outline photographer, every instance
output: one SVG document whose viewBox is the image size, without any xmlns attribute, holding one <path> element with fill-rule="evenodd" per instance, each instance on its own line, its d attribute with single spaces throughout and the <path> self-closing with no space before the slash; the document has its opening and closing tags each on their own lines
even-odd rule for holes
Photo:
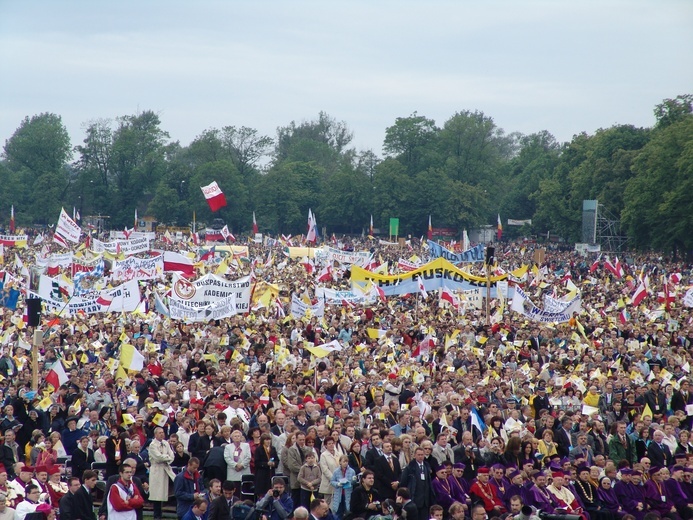
<svg viewBox="0 0 693 520">
<path fill-rule="evenodd" d="M 272 487 L 260 501 L 256 505 L 257 511 L 262 513 L 262 520 L 285 520 L 290 517 L 294 509 L 293 501 L 289 492 L 286 492 L 286 485 L 283 477 L 274 477 L 272 481 Z"/>
<path fill-rule="evenodd" d="M 361 518 L 367 519 L 377 514 L 380 510 L 380 496 L 377 490 L 373 488 L 375 480 L 374 474 L 371 470 L 366 470 L 362 473 L 361 484 L 355 488 L 351 496 L 351 503 L 350 510 L 354 518 L 362 517 Z"/>
</svg>

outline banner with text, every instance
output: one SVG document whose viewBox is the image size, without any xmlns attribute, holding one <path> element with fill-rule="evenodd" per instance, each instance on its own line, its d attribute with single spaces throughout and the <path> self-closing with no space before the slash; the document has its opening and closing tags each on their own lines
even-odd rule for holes
<svg viewBox="0 0 693 520">
<path fill-rule="evenodd" d="M 144 258 L 130 257 L 123 260 L 118 260 L 114 261 L 112 269 L 112 279 L 124 281 L 135 280 L 152 280 L 163 276 L 163 267 L 164 269 L 163 255 L 152 258 Z"/>
<path fill-rule="evenodd" d="M 140 294 L 138 282 L 133 280 L 112 289 L 104 290 L 85 297 L 72 297 L 66 302 L 61 299 L 54 299 L 51 294 L 45 295 L 30 293 L 33 297 L 42 297 L 45 312 L 59 314 L 63 316 L 70 316 L 82 312 L 86 314 L 93 314 L 103 312 L 133 312 L 140 303 Z"/>
<path fill-rule="evenodd" d="M 96 239 L 93 240 L 92 251 L 96 253 L 101 253 L 106 252 L 116 255 L 119 249 L 121 253 L 127 256 L 148 251 L 150 249 L 149 240 L 147 237 L 142 237 L 138 238 L 132 238 L 125 240 L 116 240 L 109 242 L 103 242 Z"/>
<path fill-rule="evenodd" d="M 292 295 L 291 309 L 290 314 L 294 317 L 300 319 L 308 314 L 312 317 L 316 317 L 320 318 L 324 316 L 325 304 L 323 300 L 319 300 L 315 305 L 308 304 L 300 299 L 296 294 Z"/>
<path fill-rule="evenodd" d="M 342 305 L 345 301 L 349 304 L 359 304 L 361 305 L 374 302 L 375 296 L 373 292 L 365 295 L 351 291 L 343 291 L 335 290 L 324 287 L 316 287 L 315 292 L 316 298 L 323 301 L 326 305 Z"/>
<path fill-rule="evenodd" d="M 352 252 L 344 251 L 327 246 L 324 247 L 324 248 L 315 252 L 315 258 L 320 261 L 331 264 L 335 261 L 345 265 L 357 265 L 365 268 L 370 262 L 372 255 L 369 251 Z"/>
<path fill-rule="evenodd" d="M 521 288 L 515 287 L 511 310 L 519 313 L 531 320 L 546 323 L 560 323 L 569 321 L 573 314 L 579 312 L 581 305 L 581 299 L 579 295 L 571 300 L 563 311 L 559 312 L 550 312 L 538 308 Z"/>
<path fill-rule="evenodd" d="M 421 279 L 426 291 L 432 291 L 445 287 L 454 291 L 463 291 L 478 288 L 486 288 L 486 279 L 466 273 L 443 258 L 438 258 L 410 272 L 393 275 L 381 275 L 356 266 L 352 266 L 351 277 L 352 285 L 357 285 L 362 291 L 367 289 L 368 282 L 377 283 L 386 296 L 419 293 L 418 279 Z M 496 282 L 507 279 L 507 275 L 490 277 L 490 290 L 492 298 L 496 296 Z"/>
<path fill-rule="evenodd" d="M 27 235 L 0 235 L 0 244 L 4 246 L 11 247 L 15 246 L 16 247 L 26 247 L 28 238 Z"/>
<path fill-rule="evenodd" d="M 428 241 L 428 245 L 430 253 L 433 258 L 443 258 L 452 263 L 468 263 L 484 261 L 485 255 L 484 245 L 480 244 L 469 249 L 458 253 L 449 250 L 437 243 L 432 241 Z"/>
<path fill-rule="evenodd" d="M 208 274 L 194 281 L 189 281 L 182 277 L 176 277 L 169 300 L 170 309 L 173 317 L 174 308 L 186 308 L 190 310 L 205 309 L 222 300 L 228 300 L 233 294 L 235 310 L 234 314 L 248 313 L 252 287 L 251 282 L 251 277 L 247 276 L 234 281 L 227 280 L 213 274 Z"/>
<path fill-rule="evenodd" d="M 169 311 L 171 319 L 178 319 L 186 321 L 195 322 L 214 320 L 220 319 L 232 316 L 237 313 L 236 292 L 231 292 L 230 296 L 215 301 L 206 306 L 192 308 L 188 306 L 183 302 L 174 298 L 169 298 Z"/>
</svg>

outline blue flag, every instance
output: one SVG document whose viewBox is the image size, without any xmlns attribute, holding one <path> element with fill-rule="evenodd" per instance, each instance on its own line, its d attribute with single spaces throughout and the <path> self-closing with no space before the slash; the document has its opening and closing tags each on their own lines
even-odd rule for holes
<svg viewBox="0 0 693 520">
<path fill-rule="evenodd" d="M 0 281 L 0 307 L 5 307 L 11 310 L 16 310 L 20 291 L 12 287 L 5 287 L 5 283 L 2 281 Z"/>
</svg>

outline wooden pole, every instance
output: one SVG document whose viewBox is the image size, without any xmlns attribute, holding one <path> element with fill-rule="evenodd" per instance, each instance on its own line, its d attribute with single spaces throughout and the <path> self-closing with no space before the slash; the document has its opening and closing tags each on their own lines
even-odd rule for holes
<svg viewBox="0 0 693 520">
<path fill-rule="evenodd" d="M 32 390 L 38 391 L 38 356 L 39 350 L 43 345 L 43 333 L 38 327 L 34 331 L 32 351 Z"/>
</svg>

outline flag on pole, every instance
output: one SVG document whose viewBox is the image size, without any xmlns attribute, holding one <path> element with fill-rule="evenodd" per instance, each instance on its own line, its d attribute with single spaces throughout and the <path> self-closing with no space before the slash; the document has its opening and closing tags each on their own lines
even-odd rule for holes
<svg viewBox="0 0 693 520">
<path fill-rule="evenodd" d="M 471 421 L 472 427 L 475 427 L 483 434 L 487 428 L 487 427 L 476 408 L 472 407 L 470 411 Z"/>
<path fill-rule="evenodd" d="M 209 205 L 212 212 L 215 212 L 227 205 L 227 202 L 224 194 L 219 187 L 216 181 L 206 186 L 201 187 L 203 194 Z"/>
<path fill-rule="evenodd" d="M 497 222 L 497 240 L 499 240 L 500 241 L 502 237 L 502 224 L 501 219 L 499 214 L 498 213 Z"/>
<path fill-rule="evenodd" d="M 134 217 L 134 223 L 133 230 L 136 230 L 138 226 L 138 215 L 137 208 L 135 208 Z"/>
<path fill-rule="evenodd" d="M 70 218 L 66 211 L 62 208 L 56 228 L 55 235 L 60 237 L 58 240 L 53 239 L 61 244 L 66 244 L 67 240 L 74 243 L 79 243 L 81 232 L 81 228 L 74 220 Z"/>
<path fill-rule="evenodd" d="M 124 344 L 121 346 L 120 361 L 120 365 L 125 369 L 135 371 L 141 371 L 144 366 L 145 358 L 140 352 L 136 350 L 134 346 L 128 344 Z"/>
<path fill-rule="evenodd" d="M 617 256 L 614 263 L 607 257 L 604 263 L 605 268 L 613 274 L 617 278 L 622 278 L 624 272 Z"/>
<path fill-rule="evenodd" d="M 429 214 L 428 228 L 427 235 L 428 240 L 432 240 L 433 236 L 432 226 L 431 215 Z"/>
<path fill-rule="evenodd" d="M 455 294 L 451 290 L 446 287 L 442 287 L 440 295 L 440 300 L 448 302 L 457 309 L 459 306 L 459 300 Z"/>
<path fill-rule="evenodd" d="M 601 255 L 599 255 L 592 264 L 590 268 L 590 273 L 592 273 L 596 271 L 598 269 L 601 258 Z"/>
<path fill-rule="evenodd" d="M 252 225 L 253 234 L 255 234 L 259 233 L 259 229 L 256 220 L 255 212 L 253 210 L 253 227 Z"/>
<path fill-rule="evenodd" d="M 52 385 L 54 389 L 58 389 L 61 386 L 69 381 L 69 379 L 64 369 L 62 362 L 58 359 L 52 366 L 49 372 L 45 378 L 46 382 Z"/>
<path fill-rule="evenodd" d="M 428 295 L 426 291 L 423 282 L 421 278 L 418 278 L 418 288 L 420 293 L 425 300 L 428 296 Z"/>
<path fill-rule="evenodd" d="M 316 221 L 314 216 L 311 210 L 309 208 L 308 225 L 308 229 L 306 238 L 306 242 L 311 242 L 315 243 L 317 239 L 317 230 Z"/>
<path fill-rule="evenodd" d="M 634 306 L 638 306 L 647 295 L 647 289 L 645 281 L 641 281 L 638 287 L 633 295 L 631 299 Z"/>
<path fill-rule="evenodd" d="M 9 228 L 11 233 L 14 233 L 15 231 L 15 220 L 14 211 L 14 207 L 12 204 L 11 208 L 10 223 Z"/>
<path fill-rule="evenodd" d="M 369 235 L 372 236 L 373 236 L 373 232 L 374 228 L 373 223 L 373 218 L 372 213 L 370 217 Z"/>
</svg>

